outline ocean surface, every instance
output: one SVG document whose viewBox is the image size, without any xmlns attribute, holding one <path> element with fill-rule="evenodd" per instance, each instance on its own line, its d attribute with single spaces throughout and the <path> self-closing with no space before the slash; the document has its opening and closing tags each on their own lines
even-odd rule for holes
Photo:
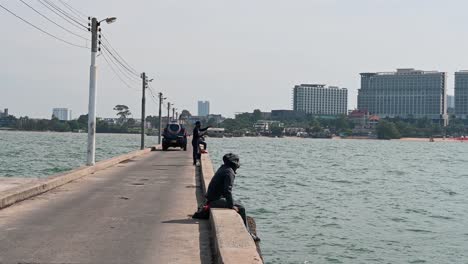
<svg viewBox="0 0 468 264">
<path fill-rule="evenodd" d="M 248 213 L 256 219 L 259 235 L 262 239 L 261 247 L 266 263 L 468 263 L 468 143 L 452 142 L 425 142 L 358 140 L 334 140 L 279 138 L 228 138 L 220 139 L 208 138 L 207 143 L 209 152 L 215 166 L 220 166 L 224 153 L 233 152 L 240 155 L 242 165 L 237 174 L 234 190 L 235 197 L 245 205 Z M 75 168 L 86 163 L 86 134 L 42 132 L 12 132 L 0 131 L 0 176 L 42 177 Z M 97 159 L 101 160 L 139 149 L 139 135 L 97 134 Z M 147 137 L 147 145 L 155 144 L 158 137 Z"/>
<path fill-rule="evenodd" d="M 67 133 L 43 132 L 0 131 L 0 177 L 44 177 L 76 168 L 86 163 L 87 133 Z M 130 134 L 99 134 L 96 135 L 96 161 L 107 159 L 136 150 L 140 149 L 140 135 Z M 157 144 L 157 137 L 151 136 L 146 138 L 145 142 L 148 147 Z"/>
<path fill-rule="evenodd" d="M 237 138 L 211 139 L 207 143 L 211 158 L 216 166 L 221 165 L 223 153 L 232 152 L 240 154 L 241 166 L 237 175 L 234 190 L 235 197 L 245 205 L 248 213 L 256 219 L 258 232 L 262 240 L 261 247 L 266 263 L 468 263 L 468 143 L 452 142 L 418 142 L 363 140 L 333 140 L 281 138 Z"/>
</svg>

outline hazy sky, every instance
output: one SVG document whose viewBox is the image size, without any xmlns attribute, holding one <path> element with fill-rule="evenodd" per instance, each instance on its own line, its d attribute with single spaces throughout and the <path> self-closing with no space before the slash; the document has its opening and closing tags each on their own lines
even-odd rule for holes
<svg viewBox="0 0 468 264">
<path fill-rule="evenodd" d="M 196 115 L 198 99 L 210 100 L 212 112 L 230 116 L 243 111 L 281 109 L 291 109 L 292 86 L 303 83 L 319 83 L 349 88 L 349 108 L 354 108 L 360 83 L 359 72 L 388 71 L 408 67 L 426 70 L 438 70 L 449 72 L 449 93 L 453 94 L 453 71 L 468 69 L 468 25 L 467 20 L 468 0 L 398 0 L 210 0 L 188 1 L 166 0 L 64 0 L 81 11 L 102 19 L 108 16 L 117 16 L 117 23 L 102 26 L 103 32 L 123 57 L 139 72 L 145 71 L 154 80 L 152 84 L 155 90 L 164 92 L 178 109 L 187 109 Z M 0 52 L 0 108 L 8 107 L 15 116 L 50 117 L 53 107 L 72 108 L 74 116 L 87 112 L 90 54 L 88 50 L 72 47 L 48 37 L 0 9 L 0 33 L 2 37 Z M 98 117 L 115 117 L 112 108 L 117 104 L 127 104 L 136 118 L 141 114 L 141 84 L 134 82 L 132 90 L 121 83 L 100 55 L 98 59 Z M 78 44 L 85 44 L 82 40 L 62 30 L 39 16 L 18 0 L 0 0 L 0 4 L 10 9 L 26 19 L 56 35 Z M 23 0 L 72 31 L 81 32 L 46 9 L 36 0 Z M 147 114 L 157 114 L 157 105 L 148 97 Z M 50 0 L 58 5 L 60 0 Z"/>
</svg>

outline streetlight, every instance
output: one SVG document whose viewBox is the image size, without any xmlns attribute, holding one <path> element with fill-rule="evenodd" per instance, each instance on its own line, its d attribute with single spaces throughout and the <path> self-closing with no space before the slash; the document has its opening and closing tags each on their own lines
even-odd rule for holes
<svg viewBox="0 0 468 264">
<path fill-rule="evenodd" d="M 98 22 L 98 26 L 102 21 L 106 21 L 107 25 L 108 24 L 114 23 L 117 19 L 116 17 L 109 17 L 111 18 L 107 18 L 102 20 Z"/>
<path fill-rule="evenodd" d="M 107 18 L 99 21 L 95 17 L 91 18 L 87 18 L 92 21 L 89 25 L 92 36 L 91 43 L 91 59 L 90 74 L 89 93 L 88 116 L 88 133 L 87 156 L 87 165 L 90 166 L 95 164 L 95 144 L 96 122 L 96 61 L 96 57 L 98 50 L 98 33 L 99 27 L 101 22 L 105 21 L 109 24 L 115 22 L 117 18 L 113 17 Z"/>
</svg>

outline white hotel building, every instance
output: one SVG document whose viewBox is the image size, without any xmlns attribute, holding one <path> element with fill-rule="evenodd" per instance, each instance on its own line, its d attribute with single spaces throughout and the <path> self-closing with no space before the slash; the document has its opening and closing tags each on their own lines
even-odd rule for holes
<svg viewBox="0 0 468 264">
<path fill-rule="evenodd" d="M 348 96 L 347 89 L 333 86 L 326 87 L 325 85 L 319 84 L 302 84 L 300 85 L 296 85 L 293 89 L 293 106 L 295 111 L 316 115 L 334 115 L 347 114 L 347 104 Z"/>
<path fill-rule="evenodd" d="M 64 121 L 68 121 L 72 119 L 72 113 L 70 109 L 66 108 L 53 108 L 53 112 L 52 116 L 55 117 L 60 120 Z"/>
<path fill-rule="evenodd" d="M 365 110 L 382 118 L 386 117 L 417 118 L 428 118 L 437 121 L 443 121 L 445 126 L 447 123 L 447 102 L 446 91 L 447 77 L 445 72 L 416 70 L 411 68 L 399 69 L 395 72 L 361 73 L 361 87 L 358 92 L 358 109 Z"/>
</svg>

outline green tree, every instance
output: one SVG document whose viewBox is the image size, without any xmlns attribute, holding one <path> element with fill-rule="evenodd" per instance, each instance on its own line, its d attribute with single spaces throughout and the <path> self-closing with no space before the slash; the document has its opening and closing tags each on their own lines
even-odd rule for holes
<svg viewBox="0 0 468 264">
<path fill-rule="evenodd" d="M 252 117 L 252 121 L 255 122 L 262 119 L 262 115 L 263 117 L 261 110 L 257 109 L 256 108 L 253 112 Z"/>
<path fill-rule="evenodd" d="M 79 127 L 79 129 L 86 129 L 87 131 L 88 121 L 88 116 L 87 114 L 85 115 L 80 115 L 77 121 L 78 121 Z"/>
<path fill-rule="evenodd" d="M 127 121 L 127 125 L 130 127 L 131 127 L 135 126 L 136 122 L 135 119 L 131 118 L 130 117 Z"/>
<path fill-rule="evenodd" d="M 117 105 L 112 109 L 116 111 L 117 111 L 116 115 L 119 116 L 121 123 L 125 122 L 127 119 L 131 114 L 131 113 L 128 106 L 124 105 Z"/>
<path fill-rule="evenodd" d="M 184 111 L 183 109 L 180 115 L 180 119 L 187 119 L 191 117 L 192 115 L 189 111 L 184 109 Z"/>
<path fill-rule="evenodd" d="M 71 131 L 75 131 L 80 129 L 80 125 L 77 120 L 72 120 L 67 122 L 71 130 Z"/>
<path fill-rule="evenodd" d="M 283 135 L 284 129 L 285 128 L 281 127 L 277 124 L 273 124 L 270 129 L 271 131 L 271 135 L 273 136 L 277 136 L 279 137 Z"/>
<path fill-rule="evenodd" d="M 401 137 L 400 133 L 394 123 L 384 120 L 380 120 L 379 123 L 376 128 L 377 132 L 377 137 L 380 139 L 397 139 Z"/>
<path fill-rule="evenodd" d="M 157 116 L 147 116 L 145 121 L 150 123 L 152 128 L 159 128 L 159 117 Z"/>
<path fill-rule="evenodd" d="M 218 123 L 217 123 L 215 118 L 210 118 L 207 122 L 207 124 L 205 125 L 212 127 L 217 127 L 218 125 Z"/>
<path fill-rule="evenodd" d="M 235 119 L 230 118 L 226 119 L 221 123 L 221 127 L 225 128 L 226 132 L 230 132 L 231 133 L 237 130 L 241 129 L 241 123 L 236 119 Z"/>
</svg>

